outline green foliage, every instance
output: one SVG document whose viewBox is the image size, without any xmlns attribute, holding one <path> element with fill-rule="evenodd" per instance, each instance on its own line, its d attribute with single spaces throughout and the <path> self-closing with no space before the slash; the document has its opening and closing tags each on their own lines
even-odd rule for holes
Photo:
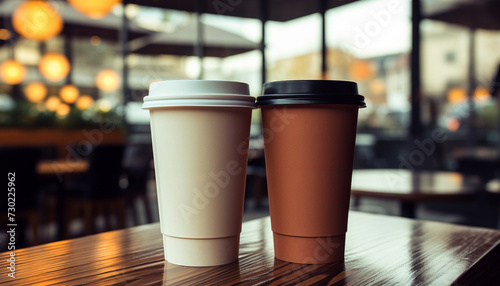
<svg viewBox="0 0 500 286">
<path fill-rule="evenodd" d="M 39 105 L 25 101 L 17 101 L 13 109 L 7 110 L 0 110 L 0 128 L 21 128 L 25 129 L 44 128 L 60 128 L 64 129 L 89 128 L 99 127 L 102 122 L 111 122 L 120 130 L 125 131 L 126 126 L 123 117 L 118 113 L 116 109 L 112 109 L 107 112 L 103 112 L 96 108 L 92 108 L 84 111 L 80 110 L 72 105 L 70 111 L 66 116 L 59 116 L 54 112 L 47 110 L 43 105 Z"/>
</svg>

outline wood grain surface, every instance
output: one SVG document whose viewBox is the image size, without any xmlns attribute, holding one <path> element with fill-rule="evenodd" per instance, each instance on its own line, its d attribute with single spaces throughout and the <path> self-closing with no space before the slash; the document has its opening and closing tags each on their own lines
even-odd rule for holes
<svg viewBox="0 0 500 286">
<path fill-rule="evenodd" d="M 369 214 L 350 212 L 345 263 L 310 265 L 287 263 L 274 258 L 272 236 L 269 217 L 244 223 L 241 241 L 239 261 L 225 266 L 199 268 L 179 266 L 164 262 L 161 237 L 158 223 L 27 248 L 16 251 L 16 279 L 8 277 L 7 262 L 9 252 L 1 253 L 0 266 L 1 270 L 0 283 L 8 285 L 292 285 L 296 284 L 305 285 L 500 285 L 499 256 L 500 231 Z"/>
<path fill-rule="evenodd" d="M 411 172 L 405 169 L 367 169 L 365 170 L 354 170 L 352 177 L 352 186 L 351 195 L 359 197 L 371 197 L 397 199 L 403 201 L 431 201 L 444 200 L 467 199 L 471 198 L 479 191 L 481 182 L 479 178 L 475 176 L 467 176 L 454 172 L 432 171 L 415 171 Z"/>
</svg>

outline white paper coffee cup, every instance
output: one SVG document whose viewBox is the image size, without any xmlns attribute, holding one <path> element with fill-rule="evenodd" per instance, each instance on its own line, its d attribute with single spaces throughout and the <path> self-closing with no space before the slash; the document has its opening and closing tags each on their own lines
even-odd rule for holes
<svg viewBox="0 0 500 286">
<path fill-rule="evenodd" d="M 255 98 L 249 96 L 248 84 L 237 82 L 215 81 L 182 80 L 180 81 L 164 81 L 151 84 L 148 96 L 144 98 L 143 108 L 150 111 L 152 139 L 161 228 L 165 251 L 165 259 L 171 263 L 188 266 L 212 266 L 230 263 L 237 260 L 241 228 L 251 116 L 251 112 L 255 105 Z"/>
</svg>

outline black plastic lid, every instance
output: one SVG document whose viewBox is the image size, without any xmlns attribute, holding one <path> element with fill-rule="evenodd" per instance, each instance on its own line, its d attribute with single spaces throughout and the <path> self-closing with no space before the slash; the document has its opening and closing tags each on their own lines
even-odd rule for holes
<svg viewBox="0 0 500 286">
<path fill-rule="evenodd" d="M 264 83 L 263 94 L 257 98 L 257 106 L 274 105 L 305 104 L 341 104 L 356 105 L 360 107 L 366 107 L 364 100 L 364 96 L 358 94 L 357 84 L 355 82 L 345 81 L 323 80 L 291 80 L 287 81 L 279 81 Z"/>
</svg>

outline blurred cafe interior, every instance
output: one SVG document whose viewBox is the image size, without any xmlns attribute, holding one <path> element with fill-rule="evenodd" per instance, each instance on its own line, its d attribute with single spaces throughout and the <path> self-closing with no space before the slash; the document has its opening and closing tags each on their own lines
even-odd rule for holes
<svg viewBox="0 0 500 286">
<path fill-rule="evenodd" d="M 500 2 L 492 0 L 408 0 L 284 1 L 280 0 L 230 1 L 158 1 L 150 0 L 52 1 L 4 0 L 0 3 L 0 166 L 2 175 L 15 171 L 17 184 L 16 219 L 20 233 L 16 242 L 18 248 L 31 246 L 159 221 L 148 111 L 140 109 L 151 83 L 162 80 L 199 79 L 240 81 L 249 83 L 252 96 L 259 96 L 264 81 L 307 79 L 347 80 L 356 82 L 369 107 L 359 112 L 350 208 L 356 211 L 496 229 L 500 228 L 500 105 L 496 103 L 500 93 Z M 253 110 L 243 221 L 269 216 L 260 110 Z M 7 224 L 7 204 L 1 201 L 1 229 Z M 3 250 L 8 240 L 1 239 Z"/>
</svg>

